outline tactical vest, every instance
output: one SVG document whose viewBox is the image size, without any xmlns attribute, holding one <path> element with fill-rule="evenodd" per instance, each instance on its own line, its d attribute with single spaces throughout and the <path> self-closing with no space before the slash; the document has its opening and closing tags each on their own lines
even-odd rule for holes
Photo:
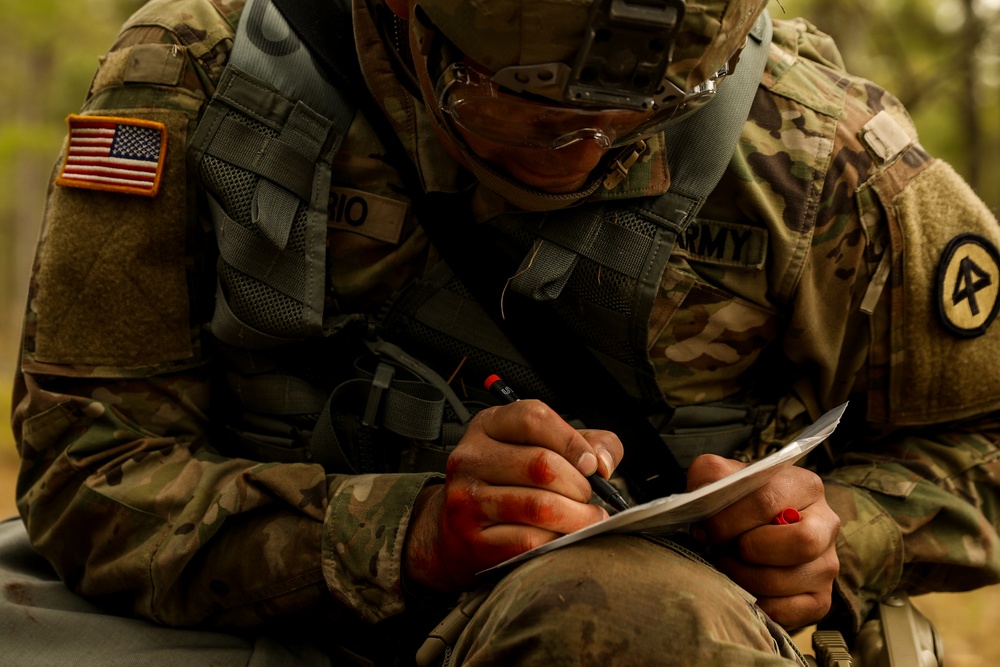
<svg viewBox="0 0 1000 667">
<path fill-rule="evenodd" d="M 483 376 L 499 372 L 524 395 L 541 398 L 559 409 L 562 399 L 540 376 L 444 262 L 396 299 L 377 322 L 355 314 L 324 318 L 325 245 L 332 161 L 356 112 L 350 73 L 356 62 L 323 68 L 271 0 L 250 0 L 245 6 L 228 64 L 194 135 L 190 149 L 208 202 L 219 250 L 217 301 L 209 331 L 229 364 L 225 381 L 233 396 L 227 427 L 240 455 L 280 461 L 317 460 L 336 472 L 440 469 L 474 411 L 492 402 L 483 390 L 468 386 L 461 399 L 435 369 L 453 369 L 459 360 Z M 671 190 L 658 197 L 589 204 L 547 213 L 509 213 L 489 222 L 490 253 L 500 252 L 517 265 L 506 288 L 526 299 L 547 303 L 653 420 L 660 419 L 664 442 L 683 464 L 704 451 L 729 455 L 749 441 L 762 422 L 756 408 L 737 403 L 676 410 L 663 401 L 647 351 L 647 326 L 665 267 L 678 236 L 691 224 L 728 164 L 761 77 L 771 38 L 771 20 L 765 12 L 752 33 L 736 70 L 721 86 L 714 101 L 666 131 Z M 335 3 L 339 16 L 328 26 L 350 36 L 350 3 Z M 342 359 L 355 359 L 353 367 L 344 369 Z"/>
</svg>

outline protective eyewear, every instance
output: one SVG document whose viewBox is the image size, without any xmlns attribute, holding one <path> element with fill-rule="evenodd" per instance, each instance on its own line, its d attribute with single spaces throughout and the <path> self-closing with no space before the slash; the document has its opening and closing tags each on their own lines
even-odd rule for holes
<svg viewBox="0 0 1000 667">
<path fill-rule="evenodd" d="M 728 74 L 729 66 L 725 67 L 708 81 L 685 93 L 665 79 L 649 111 L 619 109 L 576 107 L 555 103 L 547 98 L 537 97 L 529 98 L 505 92 L 490 76 L 465 63 L 452 63 L 439 77 L 435 91 L 439 108 L 456 125 L 467 132 L 492 141 L 512 146 L 556 150 L 584 140 L 594 140 L 603 148 L 625 146 L 650 136 L 700 108 L 714 97 L 719 81 Z"/>
</svg>

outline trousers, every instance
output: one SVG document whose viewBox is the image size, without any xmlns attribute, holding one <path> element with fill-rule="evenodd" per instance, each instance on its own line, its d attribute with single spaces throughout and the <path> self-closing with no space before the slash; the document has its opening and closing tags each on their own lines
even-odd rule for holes
<svg viewBox="0 0 1000 667">
<path fill-rule="evenodd" d="M 449 657 L 451 665 L 505 665 L 633 667 L 639 665 L 718 667 L 793 667 L 807 664 L 789 635 L 757 607 L 752 596 L 690 550 L 673 541 L 631 536 L 596 537 L 528 561 L 500 581 L 466 628 Z"/>
<path fill-rule="evenodd" d="M 755 606 L 753 597 L 691 552 L 676 543 L 633 536 L 611 536 L 592 539 L 530 560 L 500 580 L 445 658 L 445 665 L 629 666 L 648 665 L 791 667 L 806 665 L 790 637 Z M 240 633 L 163 627 L 143 620 L 112 614 L 67 590 L 49 564 L 32 551 L 21 521 L 0 522 L 0 643 L 4 648 L 1 663 L 13 667 L 59 667 L 70 664 L 86 667 L 154 667 L 183 664 L 228 667 L 325 667 L 346 662 L 343 654 L 335 655 L 321 645 L 266 632 Z M 412 664 L 412 655 L 396 657 L 395 665 Z"/>
</svg>

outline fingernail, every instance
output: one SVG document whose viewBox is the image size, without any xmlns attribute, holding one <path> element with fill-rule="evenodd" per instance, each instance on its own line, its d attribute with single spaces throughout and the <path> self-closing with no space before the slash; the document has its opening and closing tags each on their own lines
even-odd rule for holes
<svg viewBox="0 0 1000 667">
<path fill-rule="evenodd" d="M 579 460 L 577 466 L 578 470 L 585 476 L 589 476 L 598 470 L 598 462 L 597 458 L 593 453 L 587 452 L 582 455 Z"/>
<path fill-rule="evenodd" d="M 601 459 L 604 463 L 610 476 L 614 469 L 614 463 L 613 459 L 611 455 L 608 451 L 604 449 L 600 449 L 598 452 Z"/>
</svg>

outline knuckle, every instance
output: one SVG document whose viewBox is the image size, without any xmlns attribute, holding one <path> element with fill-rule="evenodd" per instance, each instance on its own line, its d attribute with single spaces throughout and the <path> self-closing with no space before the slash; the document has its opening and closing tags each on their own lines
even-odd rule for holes
<svg viewBox="0 0 1000 667">
<path fill-rule="evenodd" d="M 770 517 L 774 515 L 783 508 L 784 504 L 782 496 L 777 489 L 770 485 L 766 485 L 761 489 L 760 493 L 755 496 L 757 505 L 759 507 L 761 516 Z"/>
<path fill-rule="evenodd" d="M 697 466 L 700 472 L 709 476 L 724 476 L 728 471 L 728 466 L 726 460 L 722 457 L 712 454 L 704 454 L 697 457 L 692 463 L 692 467 Z"/>
<path fill-rule="evenodd" d="M 828 536 L 819 534 L 816 530 L 806 529 L 802 529 L 798 538 L 798 544 L 803 554 L 815 559 L 824 554 L 830 546 Z"/>
<path fill-rule="evenodd" d="M 557 477 L 556 467 L 557 463 L 556 459 L 557 455 L 545 448 L 537 448 L 537 450 L 528 462 L 527 475 L 533 484 L 540 486 L 546 486 L 551 484 Z"/>
<path fill-rule="evenodd" d="M 496 412 L 500 409 L 499 406 L 492 406 L 483 409 L 476 413 L 470 423 L 470 430 L 482 432 L 486 432 L 486 425 L 495 418 Z"/>
<path fill-rule="evenodd" d="M 805 623 L 811 623 L 819 621 L 827 615 L 832 605 L 832 592 L 825 591 L 809 596 L 810 603 L 807 608 L 808 612 L 808 617 Z"/>
<path fill-rule="evenodd" d="M 840 531 L 842 525 L 842 521 L 840 516 L 830 508 L 827 505 L 828 521 L 832 536 L 831 540 L 835 540 Z"/>
<path fill-rule="evenodd" d="M 738 539 L 739 554 L 742 560 L 749 563 L 756 563 L 761 562 L 761 557 L 764 555 L 755 540 L 747 538 Z"/>
<path fill-rule="evenodd" d="M 550 417 L 551 411 L 545 404 L 538 401 L 531 400 L 529 401 L 520 401 L 523 405 L 521 415 L 526 427 L 534 433 L 545 427 Z"/>
<path fill-rule="evenodd" d="M 450 480 L 458 477 L 462 474 L 462 470 L 466 468 L 474 454 L 474 449 L 467 443 L 460 443 L 449 455 L 445 464 L 445 471 L 446 477 Z"/>
<path fill-rule="evenodd" d="M 803 481 L 805 487 L 813 498 L 825 499 L 825 486 L 822 479 L 817 475 L 811 471 L 805 470 L 806 473 L 808 473 Z"/>
<path fill-rule="evenodd" d="M 823 571 L 826 575 L 828 580 L 832 583 L 839 573 L 840 567 L 839 557 L 834 549 L 830 549 L 823 559 L 822 565 Z"/>
<path fill-rule="evenodd" d="M 556 519 L 556 510 L 544 494 L 534 494 L 525 502 L 525 512 L 528 523 L 537 526 L 544 526 Z"/>
</svg>

